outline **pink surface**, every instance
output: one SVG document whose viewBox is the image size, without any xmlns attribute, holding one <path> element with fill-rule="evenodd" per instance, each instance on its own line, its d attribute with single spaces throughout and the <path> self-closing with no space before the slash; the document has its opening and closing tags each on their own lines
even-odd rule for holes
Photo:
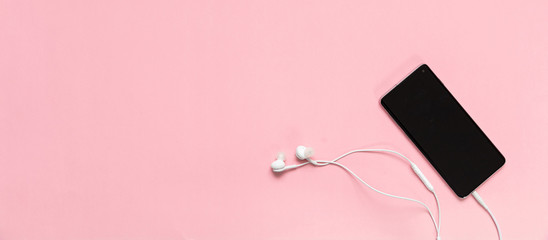
<svg viewBox="0 0 548 240">
<path fill-rule="evenodd" d="M 268 167 L 279 150 L 291 155 L 298 144 L 314 146 L 320 159 L 330 159 L 350 149 L 362 147 L 385 147 L 400 151 L 416 162 L 438 190 L 442 207 L 442 239 L 497 239 L 495 228 L 487 213 L 471 198 L 459 200 L 378 104 L 381 96 L 421 63 L 428 63 L 508 160 L 505 166 L 478 190 L 500 222 L 505 239 L 548 239 L 548 161 L 546 157 L 548 149 L 548 5 L 546 1 L 522 2 L 479 1 L 440 3 L 433 1 L 374 2 L 350 1 L 95 1 L 0 1 L 0 239 L 189 239 L 435 239 L 435 230 L 424 209 L 413 203 L 390 199 L 363 187 L 337 167 L 314 168 L 310 166 L 275 176 Z M 435 202 L 405 162 L 385 154 L 367 154 L 342 160 L 372 185 L 385 191 L 422 200 L 435 210 Z"/>
</svg>

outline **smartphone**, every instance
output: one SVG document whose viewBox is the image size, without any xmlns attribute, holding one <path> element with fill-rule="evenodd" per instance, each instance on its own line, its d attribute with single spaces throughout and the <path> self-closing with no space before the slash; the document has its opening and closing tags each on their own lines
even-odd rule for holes
<svg viewBox="0 0 548 240">
<path fill-rule="evenodd" d="M 505 164 L 505 158 L 474 121 L 429 67 L 425 64 L 419 67 L 400 83 L 387 93 L 381 100 L 381 104 L 393 119 L 422 153 L 430 163 L 457 195 L 462 198 L 466 197 Z"/>
</svg>

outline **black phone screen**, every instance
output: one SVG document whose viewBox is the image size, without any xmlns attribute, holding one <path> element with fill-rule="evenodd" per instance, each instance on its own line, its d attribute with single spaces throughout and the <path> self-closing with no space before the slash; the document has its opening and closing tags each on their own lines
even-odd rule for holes
<svg viewBox="0 0 548 240">
<path fill-rule="evenodd" d="M 457 195 L 462 198 L 467 196 L 501 167 L 505 162 L 505 158 L 483 132 L 426 64 L 417 69 L 381 99 L 381 104 L 395 121 L 423 154 Z"/>
</svg>

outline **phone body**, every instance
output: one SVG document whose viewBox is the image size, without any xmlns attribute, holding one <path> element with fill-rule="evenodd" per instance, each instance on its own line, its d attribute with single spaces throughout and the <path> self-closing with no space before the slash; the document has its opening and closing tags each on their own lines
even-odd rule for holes
<svg viewBox="0 0 548 240">
<path fill-rule="evenodd" d="M 386 94 L 381 100 L 381 104 L 393 119 L 422 153 L 456 194 L 462 198 L 466 197 L 505 164 L 505 158 L 433 72 L 427 65 L 423 64 Z"/>
</svg>

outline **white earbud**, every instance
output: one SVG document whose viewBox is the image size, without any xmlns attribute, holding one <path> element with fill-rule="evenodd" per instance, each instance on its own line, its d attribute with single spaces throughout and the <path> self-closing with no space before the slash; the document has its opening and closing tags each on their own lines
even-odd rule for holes
<svg viewBox="0 0 548 240">
<path fill-rule="evenodd" d="M 310 158 L 314 155 L 314 151 L 312 148 L 303 146 L 301 145 L 302 146 L 298 146 L 296 150 L 296 157 L 301 160 L 305 160 L 314 165 L 318 165 L 318 163 Z"/>
<path fill-rule="evenodd" d="M 275 172 L 282 172 L 286 170 L 293 169 L 302 166 L 302 164 L 300 165 L 294 165 L 286 166 L 285 161 L 285 155 L 283 152 L 279 152 L 281 153 L 278 153 L 277 158 L 274 162 L 271 163 L 271 167 L 274 173 Z"/>
<path fill-rule="evenodd" d="M 314 151 L 312 148 L 303 146 L 301 145 L 296 148 L 296 157 L 301 160 L 306 160 L 314 155 Z"/>
<path fill-rule="evenodd" d="M 271 167 L 274 172 L 280 172 L 284 170 L 285 166 L 285 157 L 284 153 L 280 152 L 279 154 L 278 152 L 277 158 L 273 163 L 272 161 Z"/>
</svg>

